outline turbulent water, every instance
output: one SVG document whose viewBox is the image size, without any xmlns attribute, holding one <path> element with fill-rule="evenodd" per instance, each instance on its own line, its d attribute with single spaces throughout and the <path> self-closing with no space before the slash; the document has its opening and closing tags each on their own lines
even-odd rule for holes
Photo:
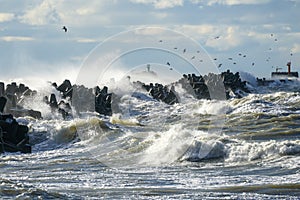
<svg viewBox="0 0 300 200">
<path fill-rule="evenodd" d="M 224 101 L 210 100 L 197 100 L 188 95 L 182 96 L 181 103 L 170 106 L 154 100 L 145 93 L 138 91 L 124 92 L 120 104 L 121 114 L 116 114 L 109 118 L 92 113 L 86 113 L 71 120 L 63 121 L 59 115 L 54 115 L 37 101 L 26 104 L 29 107 L 42 110 L 44 119 L 18 118 L 18 122 L 30 126 L 30 140 L 33 146 L 32 154 L 6 153 L 0 156 L 1 187 L 0 194 L 3 198 L 62 198 L 80 199 L 84 198 L 139 199 L 238 199 L 298 199 L 300 195 L 300 87 L 298 80 L 290 83 L 276 82 L 268 87 L 258 87 L 253 84 L 249 86 L 253 93 L 241 98 Z"/>
</svg>

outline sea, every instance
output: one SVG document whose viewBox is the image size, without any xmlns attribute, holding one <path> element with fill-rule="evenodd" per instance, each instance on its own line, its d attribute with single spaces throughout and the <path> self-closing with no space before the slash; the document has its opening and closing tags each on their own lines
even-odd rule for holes
<svg viewBox="0 0 300 200">
<path fill-rule="evenodd" d="M 43 95 L 55 92 L 50 86 L 40 87 L 36 99 L 24 102 L 24 107 L 42 111 L 43 119 L 38 120 L 28 117 L 17 118 L 18 123 L 28 125 L 32 153 L 27 154 L 17 153 L 5 153 L 0 155 L 0 199 L 300 199 L 300 80 L 282 82 L 276 81 L 268 86 L 257 86 L 253 78 L 249 78 L 247 87 L 252 91 L 241 98 L 231 98 L 227 100 L 199 100 L 181 90 L 180 103 L 169 105 L 153 99 L 144 91 L 136 90 L 123 90 L 119 103 L 119 111 L 110 117 L 91 112 L 86 112 L 79 115 L 74 113 L 73 118 L 63 120 L 59 114 L 54 114 L 42 101 Z"/>
</svg>

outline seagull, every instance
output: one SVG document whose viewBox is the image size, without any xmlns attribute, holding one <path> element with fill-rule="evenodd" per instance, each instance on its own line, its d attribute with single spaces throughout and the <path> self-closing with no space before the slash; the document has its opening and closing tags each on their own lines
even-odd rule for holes
<svg viewBox="0 0 300 200">
<path fill-rule="evenodd" d="M 253 62 L 252 65 L 253 66 L 256 64 Z"/>
<path fill-rule="evenodd" d="M 293 56 L 293 53 L 290 53 L 290 56 Z"/>
<path fill-rule="evenodd" d="M 194 56 L 190 59 L 195 59 L 195 56 Z"/>
<path fill-rule="evenodd" d="M 243 54 L 240 53 L 237 55 L 241 56 Z"/>
<path fill-rule="evenodd" d="M 162 42 L 162 40 L 159 40 L 159 42 Z"/>
<path fill-rule="evenodd" d="M 221 62 L 218 66 L 219 69 L 222 65 L 222 64 Z"/>
<path fill-rule="evenodd" d="M 67 32 L 67 28 L 68 27 L 64 26 L 61 28 L 66 32 Z"/>
<path fill-rule="evenodd" d="M 200 53 L 199 49 L 197 52 L 198 53 Z"/>
<path fill-rule="evenodd" d="M 203 62 L 203 60 L 200 60 L 200 62 Z"/>
<path fill-rule="evenodd" d="M 232 63 L 235 65 L 236 63 L 237 62 Z"/>
<path fill-rule="evenodd" d="M 273 37 L 273 34 L 271 34 L 271 37 Z"/>
<path fill-rule="evenodd" d="M 274 39 L 274 41 L 279 41 L 276 39 Z"/>
<path fill-rule="evenodd" d="M 169 62 L 165 63 L 170 66 L 170 63 Z"/>
<path fill-rule="evenodd" d="M 242 56 L 245 57 L 246 57 L 246 55 Z"/>
<path fill-rule="evenodd" d="M 173 70 L 173 68 L 169 68 L 169 70 Z"/>
<path fill-rule="evenodd" d="M 184 49 L 183 52 L 184 54 L 186 51 L 186 49 Z"/>
<path fill-rule="evenodd" d="M 175 50 L 177 50 L 177 47 L 174 47 Z"/>
<path fill-rule="evenodd" d="M 221 36 L 217 36 L 213 39 L 219 39 L 220 37 Z"/>
<path fill-rule="evenodd" d="M 218 59 L 216 58 L 212 59 L 216 61 Z"/>
<path fill-rule="evenodd" d="M 234 60 L 232 58 L 228 58 L 228 60 Z"/>
</svg>

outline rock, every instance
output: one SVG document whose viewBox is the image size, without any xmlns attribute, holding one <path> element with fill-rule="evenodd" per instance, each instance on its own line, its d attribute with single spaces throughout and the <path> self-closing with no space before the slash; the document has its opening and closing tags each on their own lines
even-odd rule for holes
<svg viewBox="0 0 300 200">
<path fill-rule="evenodd" d="M 157 83 L 156 82 L 153 86 L 153 82 L 148 85 L 145 84 L 140 82 L 135 82 L 134 85 L 138 86 L 136 87 L 141 87 L 147 91 L 154 99 L 164 102 L 170 105 L 172 105 L 179 102 L 178 96 L 175 90 L 175 87 L 173 86 L 172 85 L 170 90 L 169 87 L 171 86 L 165 86 L 161 84 Z"/>
<path fill-rule="evenodd" d="M 28 132 L 29 130 L 27 126 L 18 124 L 18 123 L 13 117 L 13 115 L 9 114 L 5 115 L 1 114 L 0 117 L 0 152 L 3 152 L 2 153 L 6 151 L 11 152 L 15 152 L 20 151 L 23 153 L 31 153 L 31 147 L 29 144 L 29 139 Z M 1 99 L 3 103 L 4 102 L 2 97 Z M 5 107 L 5 102 L 4 105 Z"/>
<path fill-rule="evenodd" d="M 5 97 L 1 96 L 0 99 L 0 113 L 3 113 L 5 106 L 7 102 L 7 99 Z"/>
<path fill-rule="evenodd" d="M 108 93 L 108 87 L 106 86 L 105 85 L 101 91 L 99 87 L 97 88 L 96 86 L 95 95 L 95 111 L 99 113 L 100 114 L 111 116 L 112 114 L 111 101 L 112 103 L 112 93 Z"/>
<path fill-rule="evenodd" d="M 5 86 L 3 82 L 0 82 L 0 96 L 4 96 L 5 94 Z"/>
</svg>

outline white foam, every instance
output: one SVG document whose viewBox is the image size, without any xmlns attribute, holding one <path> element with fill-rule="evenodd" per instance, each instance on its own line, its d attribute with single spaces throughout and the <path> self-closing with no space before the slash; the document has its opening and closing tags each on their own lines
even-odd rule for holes
<svg viewBox="0 0 300 200">
<path fill-rule="evenodd" d="M 234 163 L 240 162 L 251 161 L 259 159 L 267 159 L 269 158 L 295 154 L 300 153 L 300 140 L 292 141 L 291 142 L 285 141 L 278 141 L 272 140 L 270 141 L 263 142 L 247 141 L 240 141 L 236 143 L 231 143 L 230 147 L 228 149 L 228 153 L 226 161 L 227 163 L 236 162 Z"/>
<path fill-rule="evenodd" d="M 229 110 L 230 112 L 231 108 L 228 103 L 227 101 L 208 100 L 207 100 L 201 100 L 203 101 L 199 101 L 199 107 L 197 111 L 197 113 L 205 115 L 208 114 L 215 115 L 219 115 L 226 114 Z"/>
<path fill-rule="evenodd" d="M 206 133 L 200 131 L 185 129 L 183 127 L 180 123 L 175 125 L 171 126 L 169 130 L 158 133 L 152 133 L 147 139 L 151 141 L 151 145 L 146 149 L 140 162 L 141 164 L 145 163 L 149 165 L 159 165 L 172 163 L 182 157 L 193 143 L 195 137 Z"/>
</svg>

